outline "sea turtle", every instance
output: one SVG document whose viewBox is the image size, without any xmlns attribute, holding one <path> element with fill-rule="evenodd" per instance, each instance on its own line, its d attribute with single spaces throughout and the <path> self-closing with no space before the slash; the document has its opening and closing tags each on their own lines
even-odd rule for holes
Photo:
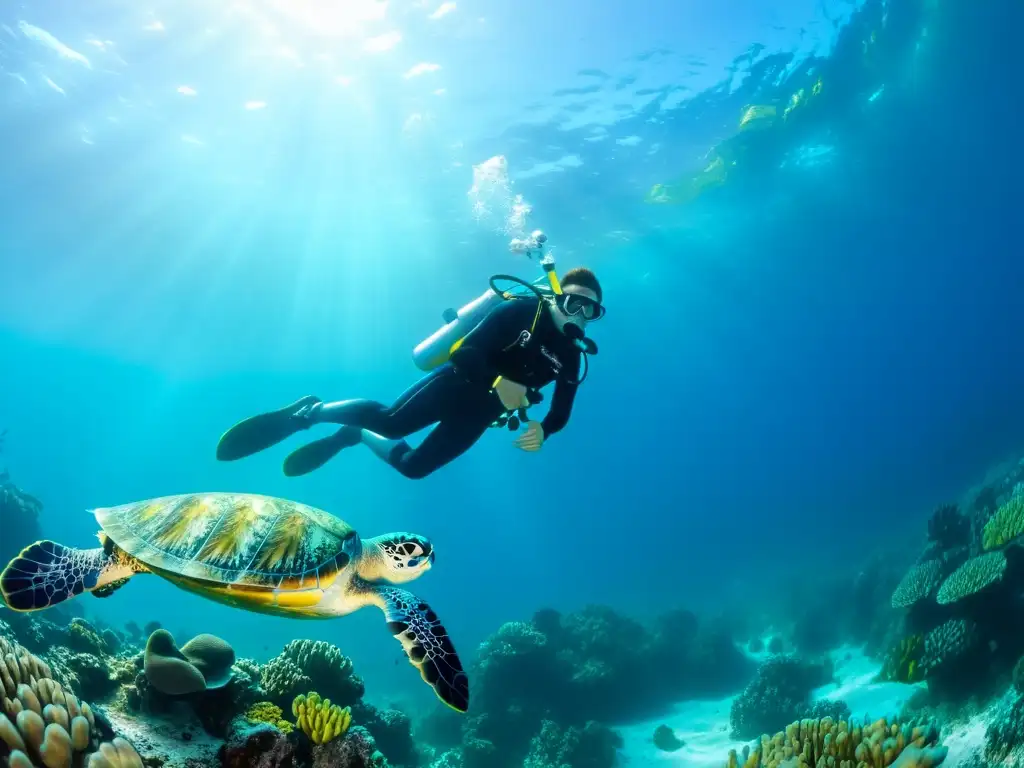
<svg viewBox="0 0 1024 768">
<path fill-rule="evenodd" d="M 43 609 L 87 591 L 104 598 L 137 574 L 154 573 L 189 591 L 229 605 L 253 611 L 300 618 L 341 617 L 372 603 L 384 612 L 389 629 L 401 643 L 409 659 L 443 702 L 459 712 L 468 710 L 468 679 L 447 633 L 433 610 L 415 595 L 394 586 L 417 578 L 431 568 L 436 555 L 430 542 L 420 535 L 398 532 L 362 540 L 347 523 L 319 509 L 288 500 L 252 494 L 210 493 L 169 496 L 93 511 L 100 528 L 100 548 L 76 549 L 48 540 L 28 545 L 0 574 L 0 593 L 11 610 L 28 612 Z"/>
</svg>

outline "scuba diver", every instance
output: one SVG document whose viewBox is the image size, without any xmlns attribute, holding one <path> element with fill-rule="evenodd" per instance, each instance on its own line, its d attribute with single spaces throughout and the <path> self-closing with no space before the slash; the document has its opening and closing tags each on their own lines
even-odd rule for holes
<svg viewBox="0 0 1024 768">
<path fill-rule="evenodd" d="M 596 354 L 596 345 L 584 333 L 588 324 L 604 316 L 602 288 L 593 272 L 583 267 L 568 270 L 559 282 L 550 255 L 541 261 L 551 288 L 504 275 L 493 276 L 489 291 L 457 312 L 445 311 L 446 325 L 414 350 L 414 359 L 420 368 L 431 371 L 389 406 L 372 400 L 358 399 L 327 403 L 312 394 L 278 410 L 253 416 L 233 426 L 221 437 L 216 453 L 218 460 L 231 461 L 250 456 L 317 424 L 341 424 L 337 432 L 302 446 L 285 458 L 283 470 L 287 476 L 300 476 L 317 469 L 346 448 L 362 444 L 407 478 L 422 479 L 466 452 L 493 426 L 504 426 L 515 432 L 525 421 L 526 427 L 513 444 L 524 451 L 538 451 L 547 439 L 567 426 L 577 389 L 586 374 L 588 354 Z M 550 410 L 541 421 L 528 420 L 525 409 L 543 400 L 538 389 L 555 382 Z M 512 240 L 513 252 L 542 252 L 546 236 L 538 230 L 527 240 Z M 411 447 L 403 438 L 435 424 L 419 446 Z M 509 280 L 527 289 L 527 293 L 497 290 L 496 280 Z"/>
</svg>

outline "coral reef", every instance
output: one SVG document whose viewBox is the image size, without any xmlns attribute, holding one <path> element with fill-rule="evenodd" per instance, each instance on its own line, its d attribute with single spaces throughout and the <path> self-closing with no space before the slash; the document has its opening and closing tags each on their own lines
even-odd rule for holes
<svg viewBox="0 0 1024 768">
<path fill-rule="evenodd" d="M 797 768 L 835 765 L 844 768 L 883 768 L 890 765 L 899 768 L 928 768 L 943 763 L 947 749 L 938 745 L 939 730 L 932 724 L 891 723 L 885 718 L 864 725 L 825 718 L 820 720 L 807 719 L 794 722 L 773 736 L 763 735 L 757 748 L 751 752 L 748 747 L 739 756 L 734 750 L 729 753 L 725 768 Z"/>
<path fill-rule="evenodd" d="M 571 766 L 575 768 L 606 768 L 615 764 L 616 750 L 622 746 L 622 739 L 611 729 L 592 721 L 582 726 L 563 726 L 551 721 L 544 721 L 538 734 L 531 741 L 529 751 L 522 768 L 549 768 L 553 766 Z"/>
<path fill-rule="evenodd" d="M 0 718 L 0 757 L 5 757 L 11 768 L 28 768 L 35 766 L 50 768 L 71 768 L 85 765 L 94 768 L 142 768 L 142 760 L 132 745 L 122 738 L 115 737 L 110 741 L 101 741 L 96 718 L 91 708 L 53 679 L 49 666 L 21 646 L 0 636 L 0 680 L 3 714 Z"/>
<path fill-rule="evenodd" d="M 1014 492 L 1009 499 L 1000 506 L 984 526 L 982 536 L 982 548 L 986 551 L 1001 547 L 1013 541 L 1024 534 L 1024 493 Z"/>
<path fill-rule="evenodd" d="M 313 757 L 312 768 L 337 768 L 341 766 L 348 768 L 389 768 L 389 763 L 383 754 L 378 750 L 371 734 L 363 727 L 353 726 L 343 738 L 334 740 L 313 749 Z"/>
<path fill-rule="evenodd" d="M 243 718 L 233 720 L 223 746 L 218 754 L 218 759 L 222 768 L 282 768 L 297 767 L 300 763 L 297 757 L 297 747 L 295 742 L 289 740 L 282 731 L 267 723 L 254 724 Z"/>
<path fill-rule="evenodd" d="M 921 560 L 908 571 L 892 595 L 891 604 L 904 612 L 891 624 L 894 636 L 884 664 L 883 678 L 905 682 L 926 681 L 932 701 L 954 703 L 978 696 L 985 698 L 995 695 L 1010 677 L 1011 670 L 1024 651 L 1024 611 L 1020 611 L 1024 576 L 1024 550 L 1018 544 L 1023 511 L 1018 485 L 1023 465 L 1016 463 L 1009 476 L 1019 478 L 1014 482 L 994 480 L 969 504 L 970 516 L 963 515 L 958 508 L 948 504 L 937 509 L 928 524 L 928 540 Z"/>
<path fill-rule="evenodd" d="M 913 567 L 907 572 L 893 593 L 891 599 L 892 608 L 907 608 L 927 598 L 932 597 L 942 581 L 942 562 L 938 560 L 928 560 Z"/>
<path fill-rule="evenodd" d="M 1015 690 L 1009 690 L 998 703 L 995 714 L 986 729 L 985 757 L 996 763 L 1006 761 L 1012 753 L 1019 752 L 1024 748 L 1024 697 Z"/>
<path fill-rule="evenodd" d="M 469 716 L 458 717 L 439 708 L 422 722 L 421 737 L 445 751 L 433 764 L 475 768 L 511 768 L 565 753 L 596 766 L 616 751 L 606 745 L 615 741 L 610 732 L 604 747 L 595 747 L 599 724 L 651 716 L 675 700 L 727 694 L 745 686 L 757 665 L 739 650 L 733 637 L 746 629 L 730 620 L 701 623 L 689 610 L 670 611 L 646 626 L 603 606 L 588 606 L 577 612 L 564 615 L 550 609 L 539 610 L 530 621 L 507 622 L 481 644 L 472 666 L 475 705 Z M 567 742 L 556 749 L 551 743 L 556 733 Z"/>
<path fill-rule="evenodd" d="M 763 732 L 772 732 L 808 712 L 810 694 L 813 689 L 829 682 L 832 676 L 831 661 L 812 662 L 792 656 L 776 656 L 765 661 L 758 669 L 755 677 L 738 697 L 733 701 L 730 712 L 730 720 L 733 738 L 742 739 L 754 738 Z"/>
<path fill-rule="evenodd" d="M 972 558 L 955 570 L 942 584 L 934 598 L 939 605 L 948 605 L 968 598 L 1001 581 L 1006 571 L 1008 563 L 1006 555 L 1001 551 L 995 551 Z"/>
<path fill-rule="evenodd" d="M 261 672 L 262 686 L 270 699 L 284 708 L 290 706 L 295 697 L 312 688 L 314 680 L 318 690 L 342 706 L 353 705 L 361 699 L 365 690 L 362 679 L 355 673 L 352 662 L 335 646 L 323 641 L 295 640 L 286 645 L 280 655 L 264 666 Z"/>
</svg>

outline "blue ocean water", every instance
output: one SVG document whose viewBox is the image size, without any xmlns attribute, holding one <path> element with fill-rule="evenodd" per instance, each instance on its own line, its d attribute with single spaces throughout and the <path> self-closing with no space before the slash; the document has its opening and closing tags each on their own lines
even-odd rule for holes
<svg viewBox="0 0 1024 768">
<path fill-rule="evenodd" d="M 598 602 L 642 619 L 676 606 L 714 613 L 726 605 L 771 601 L 794 583 L 857 568 L 877 546 L 899 550 L 938 501 L 957 496 L 997 460 L 1022 448 L 1021 253 L 1018 226 L 1021 100 L 1014 98 L 1020 4 L 944 2 L 629 3 L 355 2 L 7 3 L 0 10 L 0 428 L 8 429 L 2 463 L 45 504 L 44 533 L 71 544 L 90 545 L 96 528 L 85 509 L 187 491 L 224 490 L 265 493 L 307 502 L 341 516 L 367 535 L 406 528 L 432 537 L 438 562 L 415 589 L 432 602 L 465 655 L 504 621 Z M 568 427 L 535 456 L 514 450 L 509 432 L 494 430 L 461 459 L 424 480 L 406 481 L 360 448 L 301 480 L 281 476 L 281 448 L 232 465 L 214 462 L 216 438 L 236 420 L 302 396 L 394 398 L 417 377 L 410 350 L 441 323 L 441 312 L 478 296 L 492 273 L 539 274 L 535 263 L 508 252 L 510 200 L 517 193 L 531 204 L 527 227 L 547 231 L 561 269 L 586 264 L 603 280 L 608 316 L 592 332 L 600 346 Z M 331 640 L 354 658 L 373 698 L 431 702 L 371 610 L 334 622 L 296 622 L 227 610 L 154 579 L 138 580 L 89 610 L 114 622 L 158 620 L 181 636 L 210 631 L 229 638 L 240 654 L 266 659 L 294 636 Z M 684 187 L 709 164 L 709 149 L 747 135 L 729 178 L 687 201 L 651 202 L 655 184 Z M 799 108 L 816 111 L 789 134 L 781 117 L 764 133 L 738 127 L 748 105 L 787 105 L 799 89 L 810 95 L 820 77 L 822 90 Z M 501 154 L 509 176 L 474 192 L 474 168 Z"/>
</svg>

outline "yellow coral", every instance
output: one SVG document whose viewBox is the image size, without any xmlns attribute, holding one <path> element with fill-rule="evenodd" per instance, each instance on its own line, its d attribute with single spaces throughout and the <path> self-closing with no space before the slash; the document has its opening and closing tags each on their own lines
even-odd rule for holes
<svg viewBox="0 0 1024 768">
<path fill-rule="evenodd" d="M 855 723 L 824 718 L 820 720 L 805 720 L 792 723 L 785 730 L 772 736 L 762 735 L 759 747 L 752 752 L 746 746 L 740 756 L 731 749 L 725 768 L 812 768 L 816 766 L 834 766 L 844 768 L 867 766 L 879 768 L 892 765 L 899 759 L 900 768 L 927 768 L 943 763 L 947 749 L 935 746 L 938 739 L 937 729 L 931 725 L 918 726 L 890 723 L 884 718 L 862 726 Z"/>
<path fill-rule="evenodd" d="M 1015 493 L 1011 499 L 1001 505 L 985 525 L 983 531 L 983 549 L 987 551 L 1004 545 L 1024 534 L 1024 494 Z"/>
<path fill-rule="evenodd" d="M 305 695 L 298 695 L 293 702 L 292 708 L 293 714 L 297 719 L 297 726 L 316 744 L 324 744 L 345 733 L 351 722 L 351 707 L 341 708 L 330 703 L 330 699 L 321 699 L 317 693 L 311 692 Z"/>
<path fill-rule="evenodd" d="M 900 643 L 889 650 L 884 659 L 882 669 L 878 676 L 878 680 L 906 683 L 914 683 L 924 679 L 924 670 L 921 664 L 922 657 L 924 650 L 924 638 L 919 634 L 915 634 L 903 638 Z"/>
<path fill-rule="evenodd" d="M 244 716 L 249 721 L 267 723 L 277 728 L 284 733 L 290 733 L 294 727 L 291 722 L 284 719 L 282 709 L 270 702 L 264 701 L 253 704 L 246 712 Z"/>
<path fill-rule="evenodd" d="M 53 679 L 48 665 L 19 645 L 0 637 L 0 740 L 11 768 L 31 768 L 40 764 L 48 768 L 69 768 L 73 765 L 84 765 L 88 768 L 142 768 L 142 760 L 132 745 L 120 738 L 94 745 L 95 718 L 90 706 Z M 37 756 L 39 764 L 32 759 Z"/>
</svg>

